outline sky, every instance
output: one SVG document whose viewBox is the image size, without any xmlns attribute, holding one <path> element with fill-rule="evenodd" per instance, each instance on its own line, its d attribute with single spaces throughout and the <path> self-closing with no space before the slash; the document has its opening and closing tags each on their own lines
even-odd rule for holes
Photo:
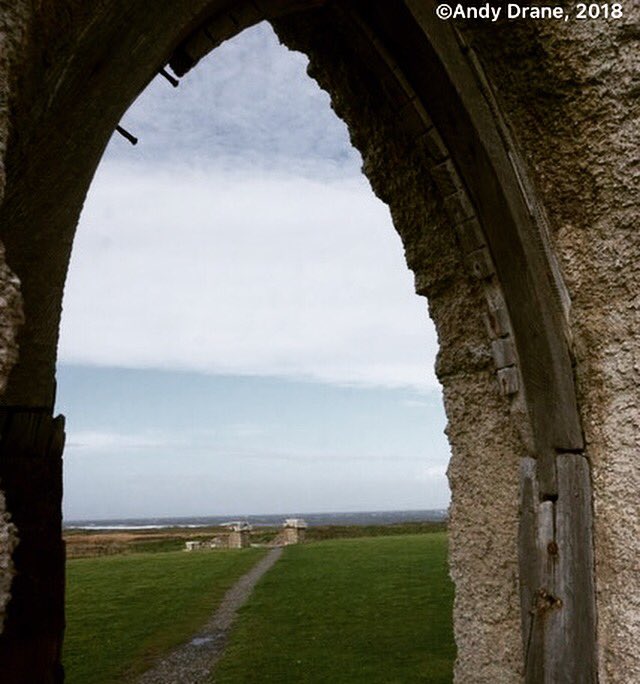
<svg viewBox="0 0 640 684">
<path fill-rule="evenodd" d="M 161 76 L 155 79 L 124 116 L 121 124 L 140 139 L 135 147 L 115 133 L 106 151 L 86 201 L 75 241 L 64 300 L 59 354 L 57 410 L 67 415 L 64 512 L 67 519 L 444 508 L 449 497 L 445 474 L 448 455 L 440 390 L 433 371 L 437 342 L 424 299 L 417 297 L 387 207 L 372 194 L 345 126 L 330 109 L 329 97 L 306 74 L 306 57 L 280 46 L 269 25 L 251 28 L 211 53 L 173 89 Z"/>
</svg>

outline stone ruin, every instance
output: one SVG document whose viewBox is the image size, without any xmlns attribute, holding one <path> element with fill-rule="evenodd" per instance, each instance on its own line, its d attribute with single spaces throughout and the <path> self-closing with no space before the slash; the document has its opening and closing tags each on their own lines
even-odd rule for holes
<svg viewBox="0 0 640 684">
<path fill-rule="evenodd" d="M 217 535 L 208 541 L 198 540 L 191 540 L 185 541 L 185 551 L 191 551 L 210 549 L 238 549 L 247 548 L 251 546 L 250 534 L 253 528 L 249 523 L 242 521 L 236 521 L 224 525 L 229 531 L 225 534 Z"/>
<path fill-rule="evenodd" d="M 230 531 L 228 537 L 228 548 L 238 549 L 247 548 L 251 545 L 250 538 L 252 527 L 249 523 L 243 522 L 234 522 L 228 526 Z"/>
<path fill-rule="evenodd" d="M 290 519 L 286 519 L 283 525 L 283 533 L 282 537 L 284 545 L 288 545 L 301 543 L 305 541 L 307 524 L 303 519 L 295 518 Z"/>
</svg>

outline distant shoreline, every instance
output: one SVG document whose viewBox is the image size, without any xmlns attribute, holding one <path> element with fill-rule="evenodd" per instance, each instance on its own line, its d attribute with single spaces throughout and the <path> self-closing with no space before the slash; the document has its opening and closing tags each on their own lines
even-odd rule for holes
<svg viewBox="0 0 640 684">
<path fill-rule="evenodd" d="M 341 512 L 323 513 L 305 513 L 297 512 L 277 514 L 262 514 L 215 516 L 197 516 L 134 518 L 92 519 L 84 520 L 65 520 L 63 524 L 64 530 L 105 531 L 131 531 L 177 529 L 194 529 L 221 526 L 240 520 L 248 522 L 255 527 L 269 527 L 281 524 L 285 518 L 298 517 L 304 518 L 310 526 L 343 525 L 364 525 L 371 524 L 382 525 L 415 522 L 437 522 L 446 521 L 448 517 L 448 509 L 427 509 L 423 510 Z"/>
</svg>

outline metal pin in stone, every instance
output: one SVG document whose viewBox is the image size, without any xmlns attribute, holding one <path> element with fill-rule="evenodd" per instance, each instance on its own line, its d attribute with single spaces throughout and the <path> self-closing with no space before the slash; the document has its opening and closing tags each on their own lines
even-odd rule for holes
<svg viewBox="0 0 640 684">
<path fill-rule="evenodd" d="M 132 145 L 136 145 L 138 143 L 138 139 L 120 125 L 116 125 L 116 131 L 129 141 Z"/>
<path fill-rule="evenodd" d="M 161 68 L 158 73 L 164 77 L 174 88 L 178 87 L 179 83 L 179 80 L 170 74 L 165 68 Z"/>
</svg>

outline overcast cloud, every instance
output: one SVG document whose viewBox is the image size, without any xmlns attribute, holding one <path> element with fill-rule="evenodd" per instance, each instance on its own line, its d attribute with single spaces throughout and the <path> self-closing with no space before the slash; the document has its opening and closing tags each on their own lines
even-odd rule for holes
<svg viewBox="0 0 640 684">
<path fill-rule="evenodd" d="M 65 300 L 60 355 L 62 362 L 139 367 L 180 368 L 212 373 L 259 374 L 318 379 L 322 381 L 425 388 L 437 386 L 432 367 L 436 344 L 425 301 L 414 295 L 412 275 L 405 266 L 401 243 L 391 224 L 387 207 L 375 198 L 359 169 L 359 157 L 349 144 L 346 128 L 329 109 L 327 96 L 305 74 L 306 57 L 284 51 L 268 26 L 260 26 L 218 50 L 175 90 L 160 79 L 136 103 L 123 122 L 142 139 L 135 149 L 118 136 L 113 140 L 90 191 L 75 244 Z M 248 59 L 251 51 L 261 51 L 265 59 Z"/>
<path fill-rule="evenodd" d="M 141 139 L 136 149 L 117 136 L 108 151 L 107 159 L 123 159 L 128 162 L 168 160 L 191 167 L 214 162 L 219 168 L 283 170 L 292 175 L 332 176 L 359 175 L 360 157 L 350 144 L 346 127 L 330 109 L 330 97 L 306 75 L 307 57 L 281 46 L 269 25 L 262 24 L 245 31 L 237 38 L 225 43 L 203 60 L 184 78 L 176 90 L 161 77 L 157 77 L 123 118 L 122 124 Z"/>
<path fill-rule="evenodd" d="M 65 323 L 62 329 L 61 359 L 65 362 L 137 367 L 184 368 L 213 373 L 261 374 L 313 378 L 321 381 L 426 387 L 436 384 L 431 368 L 435 349 L 428 325 L 425 301 L 412 294 L 412 275 L 403 267 L 400 240 L 392 230 L 386 207 L 373 199 L 365 181 L 358 178 L 331 182 L 272 175 L 259 176 L 186 170 L 177 178 L 166 168 L 151 168 L 143 176 L 113 162 L 103 167 L 95 184 L 74 249 L 73 265 L 65 300 Z"/>
<path fill-rule="evenodd" d="M 58 409 L 68 415 L 64 514 L 70 518 L 443 507 L 449 498 L 444 473 L 448 456 L 440 391 L 432 370 L 437 344 L 424 299 L 417 297 L 387 207 L 376 199 L 361 172 L 359 154 L 350 146 L 347 128 L 330 110 L 328 97 L 305 73 L 307 58 L 282 48 L 269 26 L 261 24 L 219 48 L 174 89 L 158 76 L 121 121 L 140 141 L 136 147 L 114 134 L 92 185 L 76 236 L 65 295 L 59 354 Z"/>
</svg>

